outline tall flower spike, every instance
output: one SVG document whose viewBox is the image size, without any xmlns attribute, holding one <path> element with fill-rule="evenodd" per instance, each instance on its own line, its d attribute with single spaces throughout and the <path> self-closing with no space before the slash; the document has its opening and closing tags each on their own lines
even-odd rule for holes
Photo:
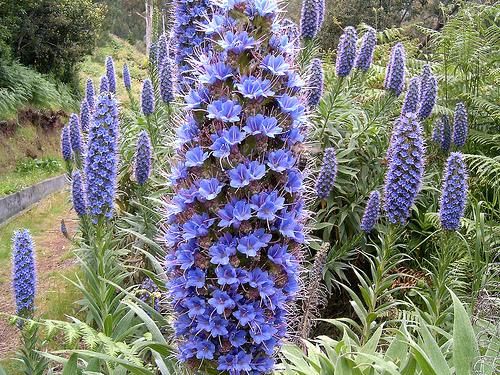
<svg viewBox="0 0 500 375">
<path fill-rule="evenodd" d="M 424 90 L 422 90 L 422 95 L 420 99 L 420 107 L 418 112 L 418 116 L 421 120 L 426 118 L 430 116 L 434 107 L 436 103 L 438 87 L 437 86 L 437 80 L 432 74 L 427 81 L 426 86 Z"/>
<path fill-rule="evenodd" d="M 385 89 L 394 93 L 397 97 L 400 95 L 404 88 L 405 78 L 405 52 L 404 47 L 402 43 L 397 43 L 392 49 L 391 54 L 390 61 L 387 67 L 384 85 Z"/>
<path fill-rule="evenodd" d="M 29 232 L 27 229 L 14 232 L 12 243 L 12 285 L 14 293 L 16 305 L 16 314 L 28 318 L 32 317 L 35 307 L 35 299 L 37 279 L 36 274 L 36 269 L 34 255 L 34 244 Z"/>
<path fill-rule="evenodd" d="M 106 76 L 108 80 L 108 84 L 109 90 L 112 93 L 116 94 L 116 80 L 114 62 L 111 56 L 106 57 Z"/>
<path fill-rule="evenodd" d="M 314 107 L 318 105 L 323 94 L 324 88 L 324 75 L 322 61 L 318 58 L 314 58 L 311 62 L 309 82 L 308 83 L 309 90 L 308 95 L 308 103 L 309 107 Z"/>
<path fill-rule="evenodd" d="M 167 36 L 163 33 L 164 34 L 161 34 L 158 40 L 158 57 L 157 55 L 158 63 L 158 69 L 160 72 L 163 63 L 165 59 L 169 57 L 169 48 Z"/>
<path fill-rule="evenodd" d="M 127 64 L 125 63 L 123 67 L 123 80 L 124 86 L 128 92 L 129 91 L 131 90 L 131 78 L 129 69 Z"/>
<path fill-rule="evenodd" d="M 353 67 L 356 56 L 357 33 L 354 27 L 349 26 L 344 29 L 344 32 L 340 38 L 339 43 L 337 49 L 336 66 L 336 70 L 337 76 L 341 77 L 345 77 L 349 74 Z"/>
<path fill-rule="evenodd" d="M 88 103 L 86 99 L 83 99 L 81 103 L 80 110 L 80 122 L 81 128 L 83 132 L 87 132 L 89 128 L 91 116 L 89 107 Z"/>
<path fill-rule="evenodd" d="M 401 115 L 405 115 L 407 113 L 417 113 L 418 106 L 419 102 L 420 78 L 419 77 L 415 77 L 410 80 L 408 89 L 402 106 Z"/>
<path fill-rule="evenodd" d="M 155 104 L 154 91 L 152 83 L 150 79 L 145 79 L 143 83 L 142 91 L 141 96 L 141 106 L 143 114 L 147 116 L 153 114 L 155 109 Z"/>
<path fill-rule="evenodd" d="M 364 71 L 368 71 L 372 64 L 374 52 L 376 45 L 377 39 L 376 35 L 376 31 L 373 27 L 368 27 L 365 32 L 362 39 L 360 47 L 356 55 L 354 66 L 358 69 Z"/>
<path fill-rule="evenodd" d="M 150 138 L 148 134 L 144 129 L 139 135 L 136 147 L 135 164 L 135 177 L 138 184 L 142 185 L 146 183 L 150 175 L 152 156 L 151 148 L 152 149 Z"/>
<path fill-rule="evenodd" d="M 171 303 L 175 312 L 174 327 L 180 360 L 204 373 L 239 374 L 266 374 L 272 371 L 275 353 L 287 331 L 288 318 L 287 311 L 297 294 L 301 244 L 305 241 L 303 228 L 306 217 L 302 192 L 301 152 L 308 119 L 300 82 L 295 66 L 293 45 L 282 36 L 277 17 L 280 13 L 277 0 L 212 1 L 213 14 L 205 27 L 208 52 L 198 63 L 194 88 L 186 96 L 185 115 L 178 129 L 177 162 L 170 177 L 173 193 L 166 208 L 164 241 L 167 255 L 165 264 Z"/>
<path fill-rule="evenodd" d="M 87 212 L 87 206 L 82 178 L 80 171 L 77 170 L 73 172 L 72 179 L 72 200 L 75 211 L 80 217 L 85 215 Z"/>
<path fill-rule="evenodd" d="M 380 212 L 380 193 L 377 191 L 373 191 L 370 195 L 362 218 L 360 227 L 364 232 L 369 233 L 372 231 L 378 220 Z"/>
<path fill-rule="evenodd" d="M 178 73 L 177 80 L 178 88 L 179 92 L 187 91 L 193 82 L 193 68 L 189 62 L 196 52 L 204 49 L 204 45 L 206 40 L 203 31 L 203 26 L 207 24 L 207 12 L 209 13 L 211 9 L 210 4 L 212 0 L 176 0 L 174 8 L 174 25 L 173 29 L 175 37 L 175 43 L 176 47 L 175 54 L 175 61 Z"/>
<path fill-rule="evenodd" d="M 442 115 L 436 122 L 432 135 L 432 140 L 440 146 L 442 150 L 446 152 L 450 149 L 451 145 L 451 129 L 449 119 L 447 115 Z"/>
<path fill-rule="evenodd" d="M 101 76 L 100 80 L 99 93 L 102 94 L 109 92 L 109 82 L 107 76 L 103 75 L 105 76 Z"/>
<path fill-rule="evenodd" d="M 174 90 L 173 78 L 174 78 L 172 73 L 173 71 L 172 61 L 166 56 L 163 62 L 162 67 L 160 73 L 160 95 L 164 103 L 171 103 L 174 99 L 174 95 L 173 88 Z"/>
<path fill-rule="evenodd" d="M 82 154 L 83 150 L 82 144 L 82 140 L 80 124 L 79 117 L 74 113 L 70 115 L 69 124 L 71 144 L 72 151 L 77 154 Z"/>
<path fill-rule="evenodd" d="M 318 30 L 320 30 L 323 24 L 325 16 L 325 0 L 317 0 L 318 2 Z"/>
<path fill-rule="evenodd" d="M 465 106 L 462 102 L 458 102 L 456 106 L 454 115 L 453 132 L 453 143 L 458 147 L 463 147 L 466 142 L 468 134 L 468 119 L 467 112 Z"/>
<path fill-rule="evenodd" d="M 92 217 L 95 223 L 99 217 L 111 218 L 113 214 L 113 210 L 116 186 L 118 159 L 118 149 L 119 121 L 117 103 L 113 96 L 108 93 L 99 95 L 97 99 L 96 110 L 95 110 L 88 137 L 88 148 L 85 160 L 86 193 L 88 209 L 88 212 Z"/>
<path fill-rule="evenodd" d="M 67 125 L 63 127 L 61 134 L 61 150 L 62 156 L 65 161 L 70 161 L 72 156 L 71 140 L 70 131 L 69 125 Z"/>
<path fill-rule="evenodd" d="M 324 154 L 322 166 L 317 180 L 316 187 L 316 191 L 317 195 L 320 199 L 324 199 L 328 197 L 330 193 L 333 189 L 337 173 L 337 161 L 335 153 L 335 149 L 333 147 L 325 149 Z"/>
<path fill-rule="evenodd" d="M 318 0 L 303 0 L 302 7 L 301 15 L 300 24 L 301 37 L 305 40 L 311 39 L 315 37 L 317 33 L 319 28 L 318 21 L 319 14 L 318 5 Z"/>
<path fill-rule="evenodd" d="M 431 69 L 429 64 L 425 64 L 422 69 L 422 71 L 420 77 L 420 81 L 421 83 L 420 88 L 419 101 L 423 101 L 422 100 L 425 95 L 425 92 L 430 79 L 432 75 Z"/>
<path fill-rule="evenodd" d="M 390 148 L 390 157 L 385 181 L 384 196 L 384 208 L 388 218 L 391 223 L 395 224 L 399 223 L 405 225 L 410 215 L 410 211 L 420 190 L 424 172 L 424 145 L 421 126 L 415 114 L 413 113 L 407 113 L 399 119 L 393 132 Z"/>
<path fill-rule="evenodd" d="M 95 104 L 95 92 L 94 88 L 93 81 L 89 78 L 86 83 L 86 93 L 85 97 L 91 111 L 93 111 Z"/>
<path fill-rule="evenodd" d="M 467 191 L 468 187 L 466 166 L 463 159 L 463 155 L 459 152 L 452 152 L 449 157 L 445 166 L 439 215 L 442 228 L 446 230 L 455 231 L 459 229 L 460 225 L 460 220 L 463 215 L 466 203 Z"/>
</svg>

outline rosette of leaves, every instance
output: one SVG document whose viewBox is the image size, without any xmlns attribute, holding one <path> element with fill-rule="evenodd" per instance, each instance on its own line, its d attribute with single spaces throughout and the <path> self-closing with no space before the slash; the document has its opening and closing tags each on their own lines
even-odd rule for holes
<svg viewBox="0 0 500 375">
<path fill-rule="evenodd" d="M 302 192 L 303 174 L 299 168 L 307 119 L 304 94 L 294 64 L 295 49 L 276 19 L 279 9 L 276 0 L 247 0 L 243 1 L 217 1 L 212 8 L 213 13 L 204 29 L 208 48 L 211 52 L 200 57 L 195 69 L 196 86 L 185 97 L 186 114 L 178 129 L 177 160 L 170 177 L 174 193 L 168 200 L 165 220 L 166 226 L 164 237 L 167 253 L 166 267 L 171 305 L 175 314 L 174 326 L 180 360 L 204 371 L 212 370 L 227 374 L 265 374 L 272 370 L 274 363 L 273 357 L 288 331 L 288 308 L 295 299 L 299 284 L 298 276 L 304 232 L 305 213 Z"/>
</svg>

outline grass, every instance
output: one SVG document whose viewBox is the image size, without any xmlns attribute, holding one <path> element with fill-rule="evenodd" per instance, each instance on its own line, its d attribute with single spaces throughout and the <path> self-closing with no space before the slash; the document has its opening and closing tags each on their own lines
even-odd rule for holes
<svg viewBox="0 0 500 375">
<path fill-rule="evenodd" d="M 21 172 L 14 170 L 2 175 L 0 179 L 0 197 L 8 195 L 19 191 L 51 177 L 53 177 L 62 174 L 62 168 L 56 170 L 52 170 L 38 169 L 34 170 L 29 173 Z"/>
<path fill-rule="evenodd" d="M 115 36 L 111 35 L 108 43 L 104 46 L 98 47 L 92 56 L 87 57 L 85 61 L 80 66 L 80 81 L 83 88 L 88 77 L 91 77 L 93 81 L 97 92 L 100 77 L 105 74 L 105 60 L 107 56 L 112 56 L 114 61 L 117 81 L 117 97 L 121 102 L 128 101 L 128 96 L 123 84 L 122 71 L 124 63 L 128 63 L 132 81 L 132 92 L 135 98 L 138 98 L 141 90 L 142 80 L 148 76 L 147 68 L 148 66 L 148 60 L 145 54 L 141 53 L 138 49 L 126 41 Z"/>
</svg>

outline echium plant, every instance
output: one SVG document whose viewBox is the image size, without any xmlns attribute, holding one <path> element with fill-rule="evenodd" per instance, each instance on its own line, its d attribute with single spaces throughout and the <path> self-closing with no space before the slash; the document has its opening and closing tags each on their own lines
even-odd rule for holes
<svg viewBox="0 0 500 375">
<path fill-rule="evenodd" d="M 402 108 L 401 113 L 403 115 L 407 113 L 416 113 L 419 105 L 420 89 L 420 77 L 413 77 L 410 81 L 405 97 Z"/>
<path fill-rule="evenodd" d="M 287 332 L 287 307 L 296 298 L 301 247 L 305 239 L 304 230 L 305 213 L 302 192 L 303 175 L 299 165 L 307 120 L 305 107 L 293 62 L 294 48 L 284 37 L 281 44 L 270 43 L 270 39 L 281 31 L 276 17 L 279 11 L 276 0 L 221 0 L 214 4 L 212 18 L 204 29 L 211 53 L 200 57 L 196 77 L 197 86 L 186 96 L 186 115 L 178 130 L 178 163 L 174 165 L 170 179 L 174 193 L 167 204 L 165 240 L 167 255 L 166 267 L 171 304 L 175 314 L 175 334 L 178 344 L 180 360 L 202 371 L 212 370 L 224 374 L 267 374 L 272 370 L 276 351 Z"/>
<path fill-rule="evenodd" d="M 119 125 L 118 110 L 116 100 L 110 93 L 98 95 L 95 110 L 89 131 L 87 152 L 85 158 L 86 195 L 87 201 L 88 211 L 95 223 L 100 217 L 111 218 L 113 214 L 114 199 L 115 195 L 118 161 L 118 147 Z"/>
<path fill-rule="evenodd" d="M 102 76 L 101 75 L 99 89 L 99 94 L 103 94 L 109 92 L 109 83 L 108 79 L 106 75 Z"/>
<path fill-rule="evenodd" d="M 389 147 L 389 153 L 388 168 L 385 179 L 384 198 L 384 208 L 390 223 L 395 224 L 406 224 L 409 217 L 411 208 L 415 201 L 420 190 L 424 172 L 424 157 L 425 151 L 421 125 L 418 120 L 416 114 L 410 112 L 404 115 L 396 122 Z"/>
<path fill-rule="evenodd" d="M 460 152 L 452 152 L 446 163 L 444 174 L 441 200 L 440 205 L 440 220 L 442 228 L 449 231 L 455 231 L 459 229 L 460 225 L 460 220 L 463 215 L 466 203 L 468 183 L 467 182 L 467 174 L 466 167 L 463 156 Z"/>
<path fill-rule="evenodd" d="M 163 61 L 160 70 L 160 95 L 163 102 L 167 104 L 173 102 L 174 98 L 174 86 L 173 65 L 171 60 L 167 55 Z"/>
<path fill-rule="evenodd" d="M 319 7 L 319 0 L 303 0 L 301 14 L 300 25 L 300 29 L 301 37 L 305 40 L 309 40 L 315 37 L 318 32 L 319 28 L 318 20 L 320 12 Z"/>
<path fill-rule="evenodd" d="M 432 141 L 438 144 L 443 151 L 446 152 L 450 149 L 451 145 L 451 130 L 450 123 L 449 119 L 447 115 L 443 115 L 437 120 L 433 129 L 432 137 Z"/>
<path fill-rule="evenodd" d="M 110 92 L 116 94 L 116 80 L 115 69 L 113 60 L 111 56 L 107 56 L 105 64 L 106 68 L 106 76 L 108 80 L 108 87 Z"/>
<path fill-rule="evenodd" d="M 176 0 L 174 6 L 174 30 L 176 51 L 175 52 L 175 59 L 178 75 L 177 79 L 178 89 L 181 92 L 186 91 L 192 83 L 191 68 L 189 61 L 195 53 L 203 49 L 205 37 L 200 27 L 207 23 L 207 13 L 210 9 L 210 0 Z"/>
<path fill-rule="evenodd" d="M 333 189 L 337 173 L 337 161 L 334 147 L 329 148 L 325 149 L 321 168 L 315 187 L 318 198 L 323 199 L 327 198 L 330 194 Z"/>
<path fill-rule="evenodd" d="M 405 80 L 405 70 L 406 58 L 405 51 L 404 47 L 402 43 L 398 43 L 392 48 L 391 53 L 390 60 L 387 66 L 384 84 L 385 89 L 393 93 L 397 96 L 401 94 L 404 88 Z"/>
<path fill-rule="evenodd" d="M 29 230 L 25 230 L 15 231 L 12 241 L 12 284 L 16 305 L 16 314 L 26 318 L 32 318 L 35 307 L 36 282 L 37 283 L 34 255 L 34 245 Z"/>
<path fill-rule="evenodd" d="M 421 85 L 425 85 L 425 87 L 421 87 L 421 91 L 419 107 L 418 116 L 422 120 L 430 116 L 434 107 L 436 103 L 438 88 L 437 81 L 436 77 L 431 74 L 425 81 L 422 78 Z"/>
<path fill-rule="evenodd" d="M 150 79 L 144 79 L 141 94 L 141 108 L 144 115 L 148 116 L 153 114 L 155 109 L 155 103 L 154 90 L 152 82 Z"/>
<path fill-rule="evenodd" d="M 71 148 L 74 154 L 78 156 L 83 153 L 83 147 L 80 123 L 78 115 L 74 114 L 70 114 L 69 125 L 71 145 Z"/>
<path fill-rule="evenodd" d="M 67 162 L 71 161 L 72 155 L 71 141 L 70 130 L 69 125 L 67 125 L 63 127 L 61 134 L 61 152 L 63 159 Z"/>
<path fill-rule="evenodd" d="M 94 87 L 93 82 L 90 78 L 88 78 L 86 84 L 85 98 L 89 106 L 89 110 L 93 111 L 95 104 L 95 91 Z"/>
<path fill-rule="evenodd" d="M 91 116 L 89 107 L 88 103 L 86 99 L 83 99 L 81 103 L 80 110 L 80 115 L 79 119 L 80 119 L 81 130 L 86 133 L 87 132 L 90 125 Z"/>
<path fill-rule="evenodd" d="M 467 112 L 465 106 L 462 102 L 458 102 L 456 106 L 454 114 L 453 131 L 453 143 L 458 147 L 463 147 L 466 143 L 468 132 L 468 119 Z"/>
<path fill-rule="evenodd" d="M 371 27 L 368 27 L 365 32 L 362 39 L 360 47 L 356 55 L 354 65 L 356 68 L 365 72 L 368 71 L 372 64 L 373 60 L 374 51 L 376 46 L 377 38 L 375 29 Z"/>
<path fill-rule="evenodd" d="M 85 195 L 84 184 L 80 171 L 77 170 L 73 172 L 72 179 L 72 199 L 73 207 L 78 216 L 82 217 L 82 216 L 86 215 L 87 211 L 87 207 Z"/>
<path fill-rule="evenodd" d="M 370 195 L 362 218 L 360 226 L 362 230 L 366 233 L 370 233 L 375 226 L 378 220 L 380 213 L 380 201 L 381 199 L 379 191 L 373 191 Z"/>
<path fill-rule="evenodd" d="M 314 107 L 318 105 L 323 94 L 324 88 L 324 78 L 323 65 L 321 59 L 315 57 L 311 62 L 309 74 L 308 87 L 309 90 L 308 95 L 308 103 L 309 107 Z"/>
<path fill-rule="evenodd" d="M 146 183 L 150 175 L 151 170 L 152 152 L 152 147 L 150 139 L 148 133 L 144 130 L 139 134 L 136 146 L 135 164 L 134 167 L 135 177 L 138 184 L 143 185 Z"/>
<path fill-rule="evenodd" d="M 130 92 L 131 88 L 131 78 L 129 68 L 127 64 L 125 63 L 123 67 L 123 81 L 125 89 L 129 92 Z"/>
<path fill-rule="evenodd" d="M 355 27 L 349 26 L 344 29 L 344 33 L 341 35 L 337 49 L 336 64 L 336 70 L 337 76 L 342 77 L 348 76 L 354 65 L 356 57 L 356 53 L 357 33 Z"/>
</svg>

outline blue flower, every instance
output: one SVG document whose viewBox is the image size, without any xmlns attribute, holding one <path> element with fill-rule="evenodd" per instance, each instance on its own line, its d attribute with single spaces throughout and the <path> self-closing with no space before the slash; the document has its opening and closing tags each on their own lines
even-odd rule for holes
<svg viewBox="0 0 500 375">
<path fill-rule="evenodd" d="M 107 76 L 101 76 L 100 81 L 99 90 L 99 94 L 104 94 L 109 92 L 109 82 Z"/>
<path fill-rule="evenodd" d="M 195 318 L 196 316 L 203 315 L 207 309 L 206 305 L 205 300 L 197 297 L 191 297 L 184 302 L 185 306 L 188 310 L 188 316 L 191 318 Z"/>
<path fill-rule="evenodd" d="M 123 74 L 122 72 L 124 86 L 128 92 L 129 91 L 131 90 L 131 78 L 129 69 L 127 64 L 125 63 L 123 67 Z"/>
<path fill-rule="evenodd" d="M 261 164 L 257 161 L 253 161 L 248 164 L 248 165 L 247 169 L 250 175 L 250 179 L 253 180 L 259 180 L 263 178 L 265 174 L 266 170 L 265 165 Z"/>
<path fill-rule="evenodd" d="M 284 188 L 287 192 L 292 193 L 296 193 L 301 191 L 302 189 L 303 176 L 301 172 L 297 170 L 292 169 L 287 171 L 287 180 L 286 184 Z"/>
<path fill-rule="evenodd" d="M 271 97 L 276 93 L 272 89 L 271 81 L 266 79 L 263 80 L 255 77 L 243 77 L 241 83 L 237 83 L 236 86 L 241 94 L 246 98 L 253 99 L 258 99 L 262 97 Z"/>
<path fill-rule="evenodd" d="M 376 34 L 376 30 L 371 27 L 368 27 L 365 32 L 362 39 L 361 45 L 357 53 L 354 65 L 356 68 L 365 72 L 368 71 L 372 64 L 374 52 L 377 40 Z"/>
<path fill-rule="evenodd" d="M 222 286 L 227 285 L 231 285 L 236 284 L 239 282 L 235 268 L 230 265 L 222 265 L 216 269 L 217 283 Z"/>
<path fill-rule="evenodd" d="M 322 167 L 317 180 L 316 187 L 316 192 L 319 198 L 324 199 L 328 197 L 334 186 L 337 173 L 337 162 L 334 148 L 327 148 L 324 152 Z"/>
<path fill-rule="evenodd" d="M 108 84 L 109 90 L 110 92 L 115 94 L 116 92 L 116 81 L 114 64 L 113 60 L 111 56 L 107 56 L 109 57 L 106 57 L 106 76 L 108 80 Z"/>
<path fill-rule="evenodd" d="M 146 183 L 150 175 L 151 169 L 152 155 L 151 148 L 152 150 L 151 142 L 149 136 L 147 132 L 143 130 L 139 135 L 136 147 L 135 164 L 135 177 L 138 184 L 142 185 Z"/>
<path fill-rule="evenodd" d="M 240 54 L 246 50 L 252 49 L 257 44 L 253 37 L 249 36 L 246 31 L 241 31 L 236 33 L 230 32 L 225 33 L 223 37 L 218 43 L 226 52 L 232 52 L 236 54 Z"/>
<path fill-rule="evenodd" d="M 240 131 L 240 129 L 236 126 L 232 126 L 227 130 L 223 131 L 222 136 L 222 137 L 228 144 L 232 146 L 232 145 L 239 144 L 245 139 L 246 135 L 245 131 Z"/>
<path fill-rule="evenodd" d="M 173 66 L 172 61 L 167 56 L 163 61 L 160 72 L 160 95 L 163 102 L 168 104 L 174 101 L 174 81 Z"/>
<path fill-rule="evenodd" d="M 185 166 L 188 167 L 193 167 L 202 166 L 207 159 L 209 158 L 209 154 L 208 152 L 204 152 L 202 148 L 199 146 L 196 147 L 187 151 L 185 156 L 186 158 Z"/>
<path fill-rule="evenodd" d="M 144 79 L 143 84 L 141 95 L 141 106 L 143 114 L 147 116 L 153 114 L 155 109 L 155 104 L 154 91 L 152 83 L 150 79 Z"/>
<path fill-rule="evenodd" d="M 291 152 L 283 150 L 274 151 L 269 153 L 267 159 L 268 159 L 267 164 L 271 170 L 278 172 L 282 172 L 293 167 L 296 161 Z"/>
<path fill-rule="evenodd" d="M 91 116 L 89 106 L 87 102 L 88 101 L 84 99 L 81 103 L 80 110 L 80 114 L 79 121 L 80 119 L 81 130 L 86 133 L 88 130 L 90 126 Z"/>
<path fill-rule="evenodd" d="M 253 195 L 251 199 L 251 203 L 250 207 L 257 212 L 257 216 L 259 219 L 273 221 L 276 217 L 277 212 L 284 208 L 285 198 L 278 196 L 278 192 L 274 191 L 269 194 L 265 192 L 258 194 Z"/>
<path fill-rule="evenodd" d="M 254 321 L 257 315 L 256 310 L 253 304 L 245 304 L 243 305 L 238 305 L 238 309 L 232 312 L 233 316 L 238 320 L 238 322 L 241 326 L 245 326 Z"/>
<path fill-rule="evenodd" d="M 196 358 L 200 359 L 204 359 L 211 360 L 214 358 L 215 346 L 211 341 L 207 340 L 199 340 L 196 346 Z"/>
<path fill-rule="evenodd" d="M 389 63 L 386 70 L 386 74 L 384 84 L 385 89 L 392 92 L 397 96 L 399 96 L 403 90 L 405 81 L 405 51 L 404 47 L 402 43 L 398 43 L 391 49 L 391 55 Z"/>
<path fill-rule="evenodd" d="M 339 43 L 337 48 L 336 67 L 336 72 L 339 77 L 344 77 L 348 76 L 354 65 L 356 54 L 357 33 L 354 27 L 349 26 L 344 29 L 344 32 L 340 38 Z"/>
<path fill-rule="evenodd" d="M 70 129 L 68 125 L 67 125 L 63 127 L 61 134 L 61 150 L 63 158 L 66 161 L 70 161 L 72 157 Z"/>
<path fill-rule="evenodd" d="M 220 120 L 224 122 L 236 122 L 240 120 L 239 116 L 241 112 L 242 108 L 237 102 L 230 100 L 217 100 L 208 105 L 208 118 Z"/>
<path fill-rule="evenodd" d="M 224 81 L 229 78 L 233 76 L 232 69 L 230 66 L 222 62 L 219 62 L 214 64 L 208 65 L 204 67 L 204 72 L 198 78 L 201 83 L 208 84 L 213 84 L 218 81 Z"/>
<path fill-rule="evenodd" d="M 210 149 L 214 151 L 212 153 L 215 157 L 219 158 L 223 158 L 229 156 L 231 151 L 231 146 L 227 141 L 227 140 L 221 137 L 215 137 L 215 139 L 213 143 L 210 147 Z"/>
<path fill-rule="evenodd" d="M 463 147 L 466 143 L 468 132 L 468 118 L 466 109 L 463 103 L 460 102 L 456 104 L 454 116 L 453 129 L 453 143 L 458 147 Z"/>
<path fill-rule="evenodd" d="M 323 94 L 324 86 L 324 76 L 322 62 L 319 58 L 316 58 L 311 61 L 310 72 L 310 76 L 308 84 L 309 89 L 308 96 L 308 104 L 310 107 L 314 107 L 318 105 Z"/>
<path fill-rule="evenodd" d="M 197 89 L 191 89 L 188 93 L 184 98 L 185 98 L 186 108 L 191 109 L 200 108 L 203 103 L 206 103 L 209 99 L 208 95 L 208 91 L 204 88 L 201 88 Z"/>
<path fill-rule="evenodd" d="M 95 103 L 95 92 L 92 80 L 89 78 L 88 80 L 87 78 L 86 87 L 85 98 L 89 106 L 89 109 L 92 110 L 94 109 Z"/>
<path fill-rule="evenodd" d="M 408 89 L 402 106 L 401 115 L 405 115 L 407 113 L 417 113 L 417 109 L 419 104 L 420 77 L 415 77 L 410 80 Z"/>
<path fill-rule="evenodd" d="M 203 237 L 207 235 L 210 227 L 216 219 L 209 219 L 208 214 L 204 213 L 202 214 L 196 214 L 182 226 L 183 232 L 182 237 L 186 240 L 194 239 L 198 237 Z"/>
<path fill-rule="evenodd" d="M 263 229 L 259 229 L 249 235 L 241 237 L 238 242 L 237 250 L 241 253 L 251 257 L 255 257 L 260 249 L 266 247 L 272 237 L 271 235 L 266 233 Z"/>
<path fill-rule="evenodd" d="M 83 183 L 82 178 L 80 171 L 77 170 L 72 173 L 72 200 L 75 211 L 80 217 L 86 215 L 87 211 L 87 206 Z"/>
<path fill-rule="evenodd" d="M 236 254 L 236 248 L 232 246 L 225 246 L 220 243 L 212 245 L 209 249 L 210 263 L 218 265 L 225 265 L 229 264 L 230 257 Z"/>
<path fill-rule="evenodd" d="M 69 121 L 69 125 L 71 145 L 72 151 L 77 154 L 82 154 L 83 152 L 83 148 L 81 132 L 80 124 L 78 116 L 75 114 L 71 114 Z"/>
<path fill-rule="evenodd" d="M 280 55 L 276 56 L 272 55 L 266 55 L 261 64 L 261 66 L 274 75 L 278 76 L 282 76 L 286 75 L 290 67 L 289 63 L 286 63 L 284 57 Z"/>
<path fill-rule="evenodd" d="M 318 31 L 319 27 L 318 21 L 319 15 L 319 2 L 316 0 L 304 0 L 302 4 L 301 17 L 300 21 L 301 35 L 303 39 L 311 39 L 315 37 Z"/>
<path fill-rule="evenodd" d="M 199 192 L 200 196 L 207 200 L 211 200 L 215 199 L 220 192 L 221 192 L 224 185 L 223 183 L 219 182 L 217 178 L 213 178 L 209 179 L 204 179 L 199 182 Z"/>
<path fill-rule="evenodd" d="M 378 220 L 380 211 L 380 193 L 377 191 L 373 191 L 370 195 L 362 218 L 360 227 L 364 232 L 368 233 L 372 231 L 374 227 Z"/>
<path fill-rule="evenodd" d="M 445 153 L 450 149 L 451 145 L 451 129 L 449 119 L 447 115 L 442 115 L 437 121 L 434 127 L 432 135 L 432 140 L 438 144 Z"/>
<path fill-rule="evenodd" d="M 215 309 L 218 314 L 222 315 L 226 309 L 231 310 L 237 305 L 235 303 L 227 293 L 216 288 L 212 294 L 212 298 L 208 299 L 208 303 Z"/>
<path fill-rule="evenodd" d="M 285 94 L 280 97 L 276 98 L 279 104 L 282 111 L 286 113 L 292 113 L 296 111 L 300 108 L 300 103 L 297 97 L 292 97 L 288 95 Z"/>
<path fill-rule="evenodd" d="M 29 231 L 26 229 L 14 232 L 12 243 L 12 286 L 16 304 L 16 314 L 28 318 L 32 317 L 35 307 L 35 299 L 37 279 L 34 255 L 34 245 Z"/>
<path fill-rule="evenodd" d="M 240 188 L 246 186 L 251 182 L 252 178 L 248 169 L 244 164 L 239 164 L 237 167 L 228 171 L 228 176 L 229 176 L 231 180 L 230 182 L 230 186 L 234 188 Z"/>
<path fill-rule="evenodd" d="M 467 180 L 467 172 L 465 163 L 463 159 L 463 155 L 459 152 L 452 152 L 446 163 L 444 174 L 442 192 L 439 215 L 442 228 L 451 231 L 457 231 L 460 227 L 460 221 L 464 213 L 467 197 L 467 191 L 468 187 Z"/>
<path fill-rule="evenodd" d="M 437 86 L 437 80 L 432 74 L 425 83 L 425 87 L 422 88 L 422 94 L 420 98 L 420 107 L 418 113 L 419 119 L 424 119 L 430 116 L 434 107 L 436 103 L 438 87 Z"/>
<path fill-rule="evenodd" d="M 201 288 L 205 286 L 205 278 L 206 276 L 204 271 L 198 268 L 196 268 L 187 271 L 186 281 L 186 285 L 187 287 L 191 286 L 192 287 Z"/>
</svg>

